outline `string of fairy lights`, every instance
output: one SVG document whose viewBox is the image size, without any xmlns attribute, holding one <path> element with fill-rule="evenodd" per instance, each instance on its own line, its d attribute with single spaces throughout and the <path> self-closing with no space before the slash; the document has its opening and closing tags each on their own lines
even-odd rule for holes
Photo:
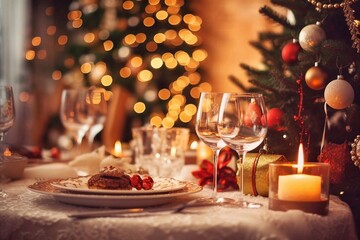
<svg viewBox="0 0 360 240">
<path fill-rule="evenodd" d="M 46 29 L 47 37 L 56 37 L 58 47 L 65 48 L 72 40 L 93 50 L 77 59 L 70 55 L 64 59 L 63 64 L 75 77 L 71 81 L 82 81 L 88 80 L 91 85 L 107 88 L 108 99 L 112 95 L 111 88 L 120 81 L 135 81 L 135 90 L 131 102 L 129 110 L 140 115 L 146 112 L 149 104 L 155 104 L 160 101 L 166 102 L 167 109 L 165 113 L 154 107 L 148 120 L 152 126 L 172 128 L 178 120 L 186 124 L 191 121 L 197 110 L 196 106 L 186 97 L 185 90 L 194 100 L 198 99 L 201 91 L 211 91 L 211 84 L 202 81 L 199 71 L 200 65 L 207 57 L 207 52 L 200 47 L 201 39 L 198 35 L 203 21 L 199 16 L 181 11 L 185 0 L 116 1 L 106 0 L 97 1 L 75 1 L 70 4 L 67 19 L 69 32 L 64 34 L 58 34 L 57 25 L 49 24 Z M 31 44 L 25 55 L 26 61 L 45 61 L 47 57 L 46 49 L 40 47 L 46 39 L 40 36 L 33 36 Z M 98 27 L 90 29 L 85 25 L 86 18 L 100 8 L 104 11 Z M 158 88 L 159 76 L 158 71 L 178 71 L 182 72 L 169 81 L 169 85 Z M 52 72 L 52 80 L 57 81 L 68 79 L 71 74 L 57 69 Z M 116 69 L 105 60 L 96 58 L 98 52 L 112 57 L 112 61 L 118 63 Z M 116 41 L 111 37 L 114 31 L 125 33 L 120 41 Z M 45 11 L 45 15 L 51 17 L 54 12 L 54 7 L 50 6 Z M 139 53 L 136 48 L 144 48 L 144 53 Z M 77 31 L 75 41 L 71 34 Z M 157 24 L 161 24 L 168 27 L 159 28 Z M 169 51 L 163 51 L 164 47 L 168 47 Z M 142 95 L 140 100 L 136 95 Z M 124 17 L 118 13 L 124 13 Z"/>
</svg>

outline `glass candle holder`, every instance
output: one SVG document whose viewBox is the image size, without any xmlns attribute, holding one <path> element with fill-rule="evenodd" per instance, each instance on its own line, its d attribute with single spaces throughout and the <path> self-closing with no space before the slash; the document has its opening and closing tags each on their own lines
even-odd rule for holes
<svg viewBox="0 0 360 240">
<path fill-rule="evenodd" d="M 329 185 L 330 165 L 326 163 L 305 163 L 301 171 L 297 164 L 285 163 L 281 164 L 269 164 L 269 210 L 285 211 L 293 209 L 301 210 L 308 213 L 313 213 L 323 215 L 327 215 L 329 206 Z"/>
</svg>

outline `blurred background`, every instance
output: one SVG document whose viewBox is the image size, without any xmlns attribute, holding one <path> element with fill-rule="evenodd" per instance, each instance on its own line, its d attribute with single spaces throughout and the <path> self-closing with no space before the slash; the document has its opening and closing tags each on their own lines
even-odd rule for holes
<svg viewBox="0 0 360 240">
<path fill-rule="evenodd" d="M 17 0 L 11 1 L 1 0 L 0 7 L 1 26 L 0 31 L 0 45 L 1 81 L 12 85 L 16 98 L 16 122 L 6 135 L 6 142 L 10 144 L 48 148 L 54 147 L 65 133 L 58 116 L 62 89 L 93 85 L 105 88 L 112 100 L 104 130 L 97 136 L 97 140 L 107 139 L 112 144 L 117 139 L 128 142 L 131 137 L 131 127 L 149 124 L 166 127 L 179 126 L 188 126 L 193 133 L 192 123 L 200 91 L 240 91 L 229 79 L 230 74 L 247 84 L 247 75 L 240 67 L 240 62 L 261 68 L 260 55 L 248 42 L 256 39 L 259 31 L 271 28 L 275 30 L 277 26 L 259 15 L 258 9 L 269 1 L 217 1 L 213 0 L 183 1 L 159 1 L 71 0 Z"/>
</svg>

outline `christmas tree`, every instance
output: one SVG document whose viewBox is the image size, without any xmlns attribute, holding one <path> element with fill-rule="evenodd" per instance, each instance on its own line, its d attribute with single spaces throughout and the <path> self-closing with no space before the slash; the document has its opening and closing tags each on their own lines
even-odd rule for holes
<svg viewBox="0 0 360 240">
<path fill-rule="evenodd" d="M 332 193 L 341 195 L 352 207 L 356 220 L 360 222 L 359 216 L 360 188 L 358 182 L 360 178 L 359 160 L 360 154 L 359 138 L 360 130 L 360 32 L 359 28 L 360 10 L 360 3 L 355 0 L 338 0 L 334 1 L 320 0 L 271 0 L 272 6 L 263 6 L 259 12 L 283 27 L 281 32 L 260 32 L 259 40 L 250 43 L 263 54 L 263 68 L 259 69 L 241 63 L 241 67 L 247 71 L 252 87 L 246 88 L 238 78 L 230 77 L 243 91 L 263 92 L 268 109 L 267 115 L 269 127 L 267 138 L 270 151 L 286 155 L 289 160 L 295 160 L 300 141 L 304 144 L 309 161 L 330 162 L 331 174 Z M 281 13 L 275 7 L 286 8 L 287 14 Z"/>
<path fill-rule="evenodd" d="M 202 83 L 199 68 L 201 62 L 206 58 L 207 54 L 204 50 L 200 49 L 201 40 L 197 34 L 201 27 L 202 19 L 191 13 L 188 1 L 178 0 L 118 1 L 101 0 L 97 1 L 73 1 L 70 5 L 70 10 L 68 14 L 70 32 L 67 43 L 67 54 L 60 69 L 66 85 L 87 85 L 98 86 L 106 88 L 110 94 L 114 86 L 119 86 L 129 92 L 129 98 L 118 104 L 127 105 L 127 109 L 124 115 L 131 124 L 127 129 L 135 125 L 151 124 L 158 127 L 189 126 L 196 111 L 195 99 L 199 96 L 201 90 L 209 90 L 209 84 Z M 128 130 L 127 135 L 127 141 L 131 137 Z"/>
</svg>

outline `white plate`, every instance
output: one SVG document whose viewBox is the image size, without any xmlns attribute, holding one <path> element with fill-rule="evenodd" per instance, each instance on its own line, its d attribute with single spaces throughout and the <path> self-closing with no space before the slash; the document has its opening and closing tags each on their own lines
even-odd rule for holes
<svg viewBox="0 0 360 240">
<path fill-rule="evenodd" d="M 154 182 L 153 188 L 149 190 L 138 190 L 134 188 L 131 190 L 102 189 L 89 189 L 87 183 L 90 176 L 85 177 L 81 177 L 65 179 L 53 182 L 52 185 L 60 189 L 70 191 L 82 193 L 101 194 L 129 194 L 133 195 L 146 194 L 152 194 L 169 192 L 178 190 L 184 188 L 186 185 L 186 183 L 172 178 L 167 178 L 155 177 L 153 178 Z"/>
<path fill-rule="evenodd" d="M 193 194 L 199 192 L 203 188 L 196 184 L 189 182 L 185 182 L 185 187 L 176 191 L 165 193 L 154 194 L 146 195 L 110 195 L 90 194 L 86 194 L 71 192 L 64 191 L 53 186 L 52 181 L 48 180 L 50 181 L 39 182 L 32 185 L 28 186 L 28 189 L 32 191 L 40 194 L 49 195 L 58 201 L 69 204 L 76 205 L 92 207 L 104 207 L 123 208 L 142 207 L 146 207 L 160 205 L 174 201 L 178 197 Z"/>
</svg>

